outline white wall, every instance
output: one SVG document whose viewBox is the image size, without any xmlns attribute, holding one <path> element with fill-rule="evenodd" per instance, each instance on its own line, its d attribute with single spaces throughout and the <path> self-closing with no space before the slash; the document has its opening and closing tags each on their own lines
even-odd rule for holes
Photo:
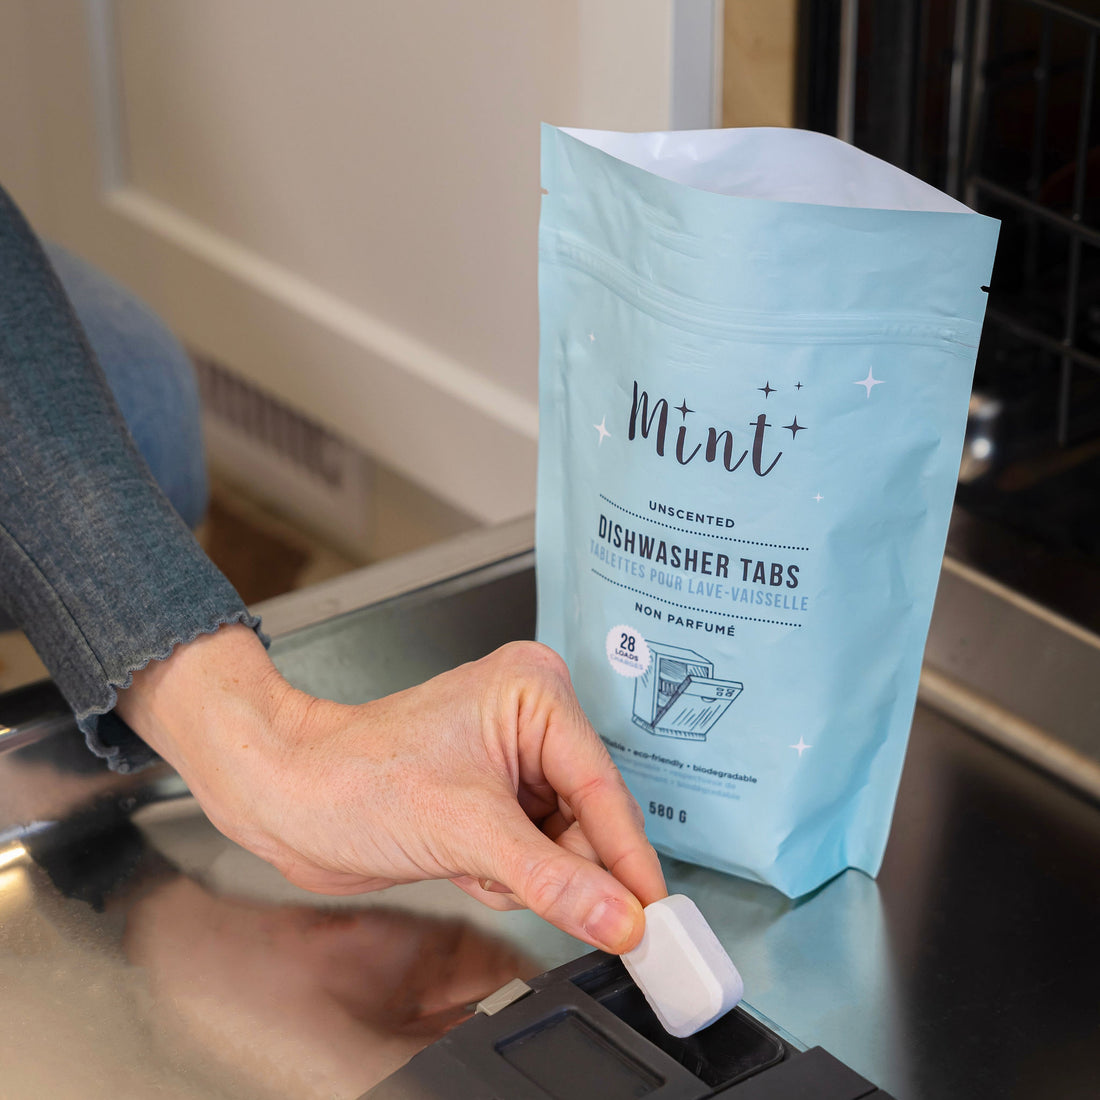
<svg viewBox="0 0 1100 1100">
<path fill-rule="evenodd" d="M 192 343 L 360 444 L 380 459 L 476 517 L 493 520 L 528 511 L 534 500 L 537 327 L 535 291 L 539 120 L 603 128 L 660 129 L 710 122 L 683 71 L 699 69 L 698 8 L 709 0 L 314 0 L 4 0 L 0 15 L 0 175 L 46 230 L 136 287 Z M 675 21 L 695 28 L 675 52 L 682 78 L 673 71 Z"/>
</svg>

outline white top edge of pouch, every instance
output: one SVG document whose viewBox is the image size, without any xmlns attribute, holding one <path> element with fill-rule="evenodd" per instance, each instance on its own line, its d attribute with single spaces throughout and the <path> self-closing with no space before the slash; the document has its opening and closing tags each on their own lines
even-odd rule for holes
<svg viewBox="0 0 1100 1100">
<path fill-rule="evenodd" d="M 742 978 L 705 918 L 690 898 L 680 894 L 669 896 L 645 907 L 645 931 L 638 947 L 622 955 L 623 963 L 665 1029 L 672 1035 L 682 1038 L 695 1034 L 736 1006 L 743 996 Z"/>
<path fill-rule="evenodd" d="M 965 205 L 893 165 L 827 134 L 790 128 L 749 127 L 711 130 L 630 133 L 564 128 L 563 132 L 620 160 L 671 181 L 702 190 L 730 196 L 831 206 L 956 213 L 973 213 Z"/>
</svg>

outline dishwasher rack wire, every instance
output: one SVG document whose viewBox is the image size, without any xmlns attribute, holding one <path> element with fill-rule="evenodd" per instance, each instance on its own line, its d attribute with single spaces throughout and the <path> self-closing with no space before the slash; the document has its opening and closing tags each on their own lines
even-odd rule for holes
<svg viewBox="0 0 1100 1100">
<path fill-rule="evenodd" d="M 1097 141 L 1097 54 L 1100 37 L 1100 2 L 1057 3 L 1052 0 L 805 0 L 802 7 L 800 124 L 839 135 L 919 176 L 1002 222 L 1001 246 L 992 285 L 976 385 L 1017 409 L 1013 431 L 1015 455 L 1048 447 L 1065 450 L 1100 438 L 1100 145 Z"/>
</svg>

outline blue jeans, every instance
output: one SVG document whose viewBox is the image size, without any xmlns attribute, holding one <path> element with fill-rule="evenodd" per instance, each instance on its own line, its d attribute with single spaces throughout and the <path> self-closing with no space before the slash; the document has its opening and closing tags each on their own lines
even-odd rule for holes
<svg viewBox="0 0 1100 1100">
<path fill-rule="evenodd" d="M 183 520 L 193 529 L 200 522 L 208 504 L 208 482 L 203 450 L 200 401 L 194 369 L 181 344 L 147 305 L 104 273 L 55 243 L 45 241 L 41 243 L 72 305 L 135 442 L 157 482 Z M 0 607 L 0 631 L 16 626 Z"/>
<path fill-rule="evenodd" d="M 193 366 L 180 343 L 152 310 L 120 284 L 57 244 L 42 243 L 84 330 L 136 444 L 158 484 L 186 524 L 193 529 L 206 513 L 208 486 L 203 450 L 199 395 Z"/>
</svg>

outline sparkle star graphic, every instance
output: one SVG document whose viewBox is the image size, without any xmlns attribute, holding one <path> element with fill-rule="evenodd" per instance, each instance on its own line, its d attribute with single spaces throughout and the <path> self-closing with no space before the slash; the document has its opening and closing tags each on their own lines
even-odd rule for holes
<svg viewBox="0 0 1100 1100">
<path fill-rule="evenodd" d="M 686 398 L 684 398 L 682 402 L 681 406 L 676 407 L 677 411 L 680 411 L 683 419 L 686 420 L 686 415 L 694 411 L 686 406 Z"/>
<path fill-rule="evenodd" d="M 604 416 L 600 423 L 592 425 L 599 434 L 599 445 L 602 446 L 603 440 L 612 434 L 606 429 L 606 416 Z"/>
<path fill-rule="evenodd" d="M 800 736 L 799 742 L 788 747 L 798 750 L 800 760 L 804 751 L 812 747 L 812 746 L 805 743 L 803 738 Z"/>
<path fill-rule="evenodd" d="M 796 415 L 792 424 L 784 426 L 783 427 L 792 431 L 792 439 L 796 437 L 798 431 L 806 430 L 805 426 L 798 424 Z"/>
<path fill-rule="evenodd" d="M 758 387 L 759 392 L 764 392 L 766 400 L 768 398 L 771 392 L 777 392 L 774 388 L 770 387 L 770 381 L 766 381 L 765 387 Z"/>
<path fill-rule="evenodd" d="M 819 503 L 824 499 L 822 495 L 818 492 L 812 499 Z"/>
<path fill-rule="evenodd" d="M 857 381 L 852 383 L 866 387 L 866 394 L 869 399 L 871 390 L 875 386 L 883 384 L 882 380 L 874 379 L 872 370 L 869 366 L 868 374 L 866 379 Z"/>
</svg>

